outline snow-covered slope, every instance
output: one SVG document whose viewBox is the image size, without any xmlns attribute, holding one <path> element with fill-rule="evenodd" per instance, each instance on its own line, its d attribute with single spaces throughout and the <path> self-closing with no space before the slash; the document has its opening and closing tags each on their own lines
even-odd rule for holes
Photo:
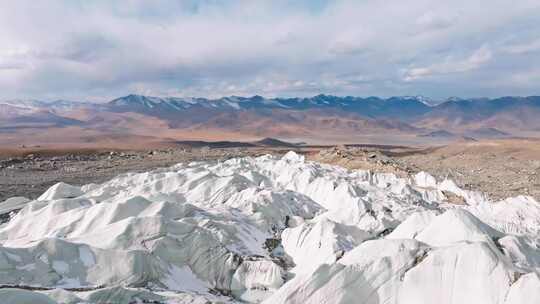
<svg viewBox="0 0 540 304">
<path fill-rule="evenodd" d="M 150 301 L 168 303 L 249 302 L 284 303 L 540 303 L 540 204 L 529 197 L 512 198 L 501 202 L 490 202 L 481 194 L 460 189 L 450 181 L 438 182 L 426 172 L 406 178 L 363 171 L 349 171 L 342 168 L 305 161 L 303 156 L 290 152 L 282 157 L 237 158 L 221 162 L 196 162 L 148 172 L 124 174 L 100 185 L 91 184 L 80 187 L 60 183 L 52 187 L 36 200 L 23 204 L 24 208 L 0 228 L 0 297 L 23 303 L 128 303 L 136 301 Z M 461 196 L 466 203 L 462 205 L 449 205 L 444 194 L 449 192 Z"/>
<path fill-rule="evenodd" d="M 35 111 L 53 111 L 55 112 L 60 111 L 65 111 L 83 108 L 93 108 L 97 106 L 96 104 L 76 101 L 62 100 L 47 101 L 26 99 L 16 99 L 14 100 L 0 100 L 0 105 L 5 105 Z"/>
<path fill-rule="evenodd" d="M 216 99 L 198 98 L 159 97 L 136 95 L 133 94 L 112 100 L 107 105 L 112 109 L 125 110 L 129 109 L 143 111 L 183 111 L 187 109 L 200 107 L 204 108 L 224 111 L 257 108 L 289 108 L 274 99 L 266 99 L 260 96 L 244 97 L 233 96 Z"/>
</svg>

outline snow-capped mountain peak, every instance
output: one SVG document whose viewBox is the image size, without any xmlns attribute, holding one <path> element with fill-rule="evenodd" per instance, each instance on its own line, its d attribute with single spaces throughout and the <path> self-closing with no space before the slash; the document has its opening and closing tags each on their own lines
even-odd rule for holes
<svg viewBox="0 0 540 304">
<path fill-rule="evenodd" d="M 401 98 L 404 100 L 408 100 L 417 101 L 422 103 L 428 106 L 432 106 L 437 102 L 432 99 L 431 98 L 420 95 L 415 95 L 417 96 L 402 96 Z"/>
</svg>

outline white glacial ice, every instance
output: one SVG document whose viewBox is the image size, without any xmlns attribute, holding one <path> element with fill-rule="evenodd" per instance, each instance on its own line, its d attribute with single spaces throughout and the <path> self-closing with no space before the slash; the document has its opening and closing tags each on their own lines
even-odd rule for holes
<svg viewBox="0 0 540 304">
<path fill-rule="evenodd" d="M 269 303 L 455 303 L 540 303 L 540 204 L 532 198 L 523 196 L 492 203 L 481 193 L 461 189 L 450 180 L 440 182 L 425 172 L 407 178 L 359 170 L 351 171 L 338 167 L 307 161 L 302 156 L 290 151 L 284 157 L 266 156 L 182 164 L 149 172 L 123 174 L 103 184 L 90 184 L 79 187 L 61 183 L 54 185 L 35 201 L 11 200 L 9 209 L 23 208 L 0 227 L 0 297 L 22 303 L 127 303 L 149 301 L 156 303 L 260 302 Z M 451 204 L 447 193 L 461 197 L 463 204 Z"/>
</svg>

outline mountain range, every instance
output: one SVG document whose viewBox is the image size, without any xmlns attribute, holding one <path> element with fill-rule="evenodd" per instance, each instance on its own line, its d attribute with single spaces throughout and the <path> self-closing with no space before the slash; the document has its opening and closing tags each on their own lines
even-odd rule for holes
<svg viewBox="0 0 540 304">
<path fill-rule="evenodd" d="M 22 132 L 41 135 L 62 134 L 67 141 L 88 140 L 108 136 L 122 134 L 162 140 L 205 139 L 219 140 L 226 139 L 250 139 L 264 137 L 275 137 L 316 142 L 352 142 L 356 141 L 399 142 L 414 142 L 462 140 L 509 137 L 537 137 L 540 131 L 540 96 L 463 99 L 454 97 L 438 103 L 421 96 L 407 96 L 386 98 L 319 95 L 307 98 L 266 98 L 261 96 L 243 97 L 233 96 L 216 99 L 197 98 L 156 97 L 129 94 L 106 103 L 86 103 L 62 100 L 49 102 L 34 100 L 22 100 L 0 101 L 0 135 Z M 18 142 L 12 138 L 10 143 Z"/>
</svg>

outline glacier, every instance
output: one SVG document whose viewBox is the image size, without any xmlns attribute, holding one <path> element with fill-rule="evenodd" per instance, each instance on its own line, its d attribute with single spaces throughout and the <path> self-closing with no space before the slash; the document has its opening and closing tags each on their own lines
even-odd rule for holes
<svg viewBox="0 0 540 304">
<path fill-rule="evenodd" d="M 540 303 L 540 204 L 531 197 L 521 196 L 494 202 L 482 193 L 461 189 L 451 180 L 438 181 L 426 172 L 403 178 L 391 174 L 347 169 L 305 160 L 303 155 L 290 152 L 281 157 L 271 155 L 186 163 L 142 173 L 125 173 L 101 184 L 88 184 L 80 187 L 62 183 L 55 184 L 36 200 L 12 199 L 6 208 L 23 207 L 0 226 L 0 298 L 11 303 L 262 303 L 476 303 Z M 454 204 L 447 198 L 449 194 L 462 198 L 464 204 Z"/>
</svg>

